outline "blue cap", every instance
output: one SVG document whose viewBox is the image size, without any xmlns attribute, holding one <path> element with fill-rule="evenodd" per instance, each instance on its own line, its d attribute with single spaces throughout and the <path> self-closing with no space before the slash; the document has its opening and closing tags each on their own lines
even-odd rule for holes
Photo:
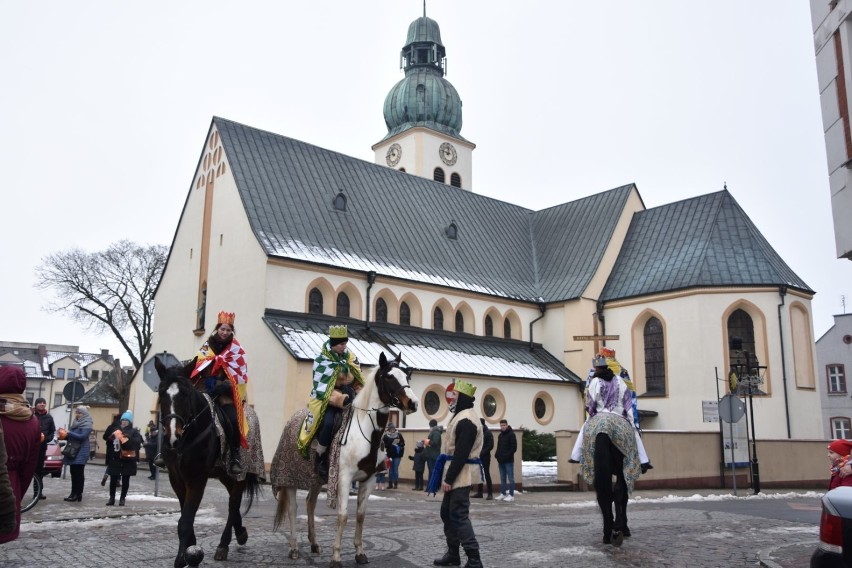
<svg viewBox="0 0 852 568">
<path fill-rule="evenodd" d="M 121 415 L 120 420 L 127 420 L 127 421 L 132 423 L 133 419 L 133 415 L 131 411 L 127 410 Z"/>
</svg>

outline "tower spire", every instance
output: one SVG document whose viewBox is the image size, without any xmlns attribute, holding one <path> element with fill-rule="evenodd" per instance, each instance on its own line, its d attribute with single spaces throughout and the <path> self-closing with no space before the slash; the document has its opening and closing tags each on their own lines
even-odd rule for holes
<svg viewBox="0 0 852 568">
<path fill-rule="evenodd" d="M 423 17 L 426 17 L 426 0 L 423 0 Z"/>
</svg>

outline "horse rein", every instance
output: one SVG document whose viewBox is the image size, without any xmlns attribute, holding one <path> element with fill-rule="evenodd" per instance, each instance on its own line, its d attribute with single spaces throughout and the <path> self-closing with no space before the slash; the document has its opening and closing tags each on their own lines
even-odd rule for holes
<svg viewBox="0 0 852 568">
<path fill-rule="evenodd" d="M 393 408 L 391 407 L 400 408 L 402 403 L 396 395 L 390 394 L 386 388 L 383 388 L 384 380 L 378 386 L 380 400 L 383 391 L 391 399 L 390 403 L 387 403 L 380 407 L 374 408 L 361 408 L 351 405 L 352 411 L 359 410 L 365 412 L 370 421 L 374 431 L 379 430 L 373 419 L 373 412 L 379 413 L 383 410 Z M 354 417 L 350 415 L 346 429 L 341 439 L 341 447 L 347 443 L 348 437 Z M 396 362 L 391 362 L 381 374 L 385 375 L 394 368 L 400 368 Z M 367 442 L 372 443 L 371 439 L 361 430 L 360 421 L 358 429 L 362 436 Z M 407 380 L 404 388 L 412 388 Z M 407 379 L 411 375 L 405 373 Z"/>
</svg>

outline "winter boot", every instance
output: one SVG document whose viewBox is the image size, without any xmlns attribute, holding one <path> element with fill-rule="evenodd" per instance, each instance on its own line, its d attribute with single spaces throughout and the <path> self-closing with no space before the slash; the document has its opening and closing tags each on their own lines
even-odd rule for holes
<svg viewBox="0 0 852 568">
<path fill-rule="evenodd" d="M 231 448 L 230 457 L 229 472 L 231 475 L 238 476 L 243 473 L 243 469 L 240 463 L 239 458 L 239 453 L 238 449 Z"/>
<path fill-rule="evenodd" d="M 466 550 L 465 552 L 467 556 L 467 561 L 464 568 L 483 568 L 480 557 L 479 551 L 478 549 L 474 550 L 472 549 L 470 550 Z"/>
<path fill-rule="evenodd" d="M 452 550 L 448 549 L 442 557 L 433 561 L 433 565 L 438 566 L 461 566 L 461 561 L 458 549 Z"/>
</svg>

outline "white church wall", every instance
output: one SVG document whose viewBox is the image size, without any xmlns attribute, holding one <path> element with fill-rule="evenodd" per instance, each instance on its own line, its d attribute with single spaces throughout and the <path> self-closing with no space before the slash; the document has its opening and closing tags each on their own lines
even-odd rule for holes
<svg viewBox="0 0 852 568">
<path fill-rule="evenodd" d="M 703 422 L 702 400 L 716 400 L 716 372 L 721 380 L 727 376 L 728 352 L 725 324 L 726 313 L 744 299 L 763 316 L 754 318 L 756 342 L 761 364 L 768 365 L 768 383 L 763 387 L 771 395 L 753 397 L 757 438 L 785 438 L 787 430 L 777 311 L 780 298 L 776 290 L 761 292 L 750 292 L 704 290 L 700 293 L 669 294 L 659 299 L 645 298 L 641 301 L 617 303 L 606 310 L 607 332 L 620 335 L 619 341 L 607 341 L 608 346 L 615 348 L 617 358 L 636 378 L 640 409 L 657 411 L 660 415 L 642 426 L 651 429 L 670 430 L 715 431 L 719 424 Z M 642 397 L 646 387 L 643 380 L 644 354 L 631 331 L 634 323 L 646 310 L 652 310 L 664 319 L 667 393 L 662 397 Z M 818 427 L 819 399 L 813 389 L 797 389 L 792 374 L 792 346 L 789 330 L 784 330 L 789 415 L 793 438 L 815 438 L 821 435 Z M 719 382 L 719 393 L 726 394 L 725 382 Z M 809 309 L 809 300 L 798 298 Z"/>
</svg>

